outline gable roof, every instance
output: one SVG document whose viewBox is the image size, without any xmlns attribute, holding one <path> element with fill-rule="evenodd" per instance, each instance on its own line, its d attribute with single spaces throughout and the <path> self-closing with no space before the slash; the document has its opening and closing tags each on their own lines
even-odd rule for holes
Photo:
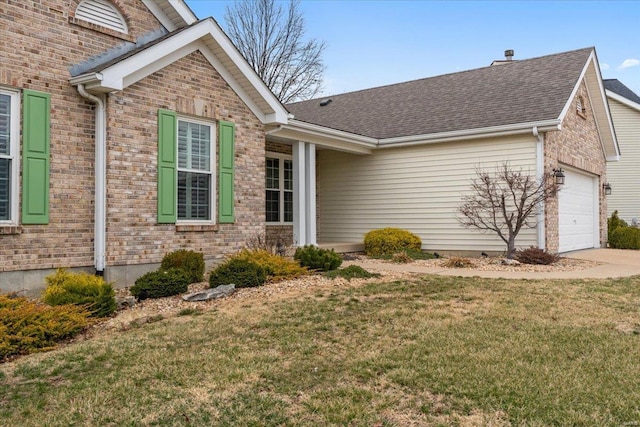
<svg viewBox="0 0 640 427">
<path fill-rule="evenodd" d="M 602 81 L 603 82 L 607 92 L 607 96 L 620 102 L 637 110 L 640 110 L 640 97 L 634 92 L 618 80 L 616 79 L 607 79 Z"/>
<path fill-rule="evenodd" d="M 88 70 L 70 79 L 72 85 L 84 85 L 86 90 L 96 93 L 103 93 L 121 90 L 193 52 L 199 50 L 204 56 L 256 116 L 265 124 L 281 124 L 287 122 L 288 112 L 237 50 L 213 18 L 207 18 L 176 30 Z"/>
<path fill-rule="evenodd" d="M 319 99 L 286 105 L 297 120 L 379 139 L 439 133 L 558 119 L 574 89 L 593 50 L 587 48 L 574 51 L 450 74 L 326 97 L 332 99 L 329 104 L 321 107 Z"/>
<path fill-rule="evenodd" d="M 183 0 L 141 0 L 145 5 L 169 32 L 195 23 L 198 19 L 188 6 Z"/>
</svg>

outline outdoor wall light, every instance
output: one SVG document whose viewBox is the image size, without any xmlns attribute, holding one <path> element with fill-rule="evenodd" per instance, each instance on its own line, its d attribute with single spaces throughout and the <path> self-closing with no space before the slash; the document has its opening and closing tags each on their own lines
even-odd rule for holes
<svg viewBox="0 0 640 427">
<path fill-rule="evenodd" d="M 609 183 L 606 183 L 604 184 L 603 185 L 604 194 L 606 195 L 611 195 L 612 193 L 612 188 L 610 184 Z"/>
<path fill-rule="evenodd" d="M 557 185 L 563 185 L 565 182 L 565 176 L 564 171 L 560 168 L 556 168 L 558 169 L 553 169 L 553 176 L 555 177 L 555 181 Z"/>
</svg>

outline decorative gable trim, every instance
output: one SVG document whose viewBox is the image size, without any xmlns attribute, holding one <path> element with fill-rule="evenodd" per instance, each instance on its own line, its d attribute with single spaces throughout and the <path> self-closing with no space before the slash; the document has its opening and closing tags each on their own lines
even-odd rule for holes
<svg viewBox="0 0 640 427">
<path fill-rule="evenodd" d="M 82 0 L 76 9 L 75 14 L 75 18 L 93 24 L 115 31 L 126 34 L 128 34 L 128 27 L 125 19 L 116 7 L 110 2 L 106 0 Z"/>
<path fill-rule="evenodd" d="M 288 119 L 288 112 L 234 47 L 213 19 L 206 19 L 180 31 L 157 43 L 151 43 L 150 46 L 94 72 L 83 74 L 69 79 L 72 85 L 84 84 L 87 90 L 97 93 L 104 93 L 122 90 L 161 69 L 197 50 L 201 52 L 255 115 L 265 124 L 285 124 Z"/>
</svg>

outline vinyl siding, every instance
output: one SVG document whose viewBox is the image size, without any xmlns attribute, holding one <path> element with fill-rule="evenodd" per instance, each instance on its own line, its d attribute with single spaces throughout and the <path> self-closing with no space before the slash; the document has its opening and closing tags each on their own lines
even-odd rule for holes
<svg viewBox="0 0 640 427">
<path fill-rule="evenodd" d="M 640 219 L 640 181 L 640 112 L 609 98 L 609 103 L 621 153 L 620 161 L 607 163 L 607 181 L 612 185 L 612 194 L 607 196 L 608 212 L 609 216 L 618 209 L 619 217 L 629 222 L 634 218 Z"/>
<path fill-rule="evenodd" d="M 478 166 L 490 171 L 507 159 L 514 166 L 535 175 L 536 143 L 532 136 L 516 137 L 376 150 L 372 155 L 358 155 L 323 150 L 318 153 L 318 238 L 320 243 L 350 242 L 355 243 L 362 242 L 364 234 L 370 230 L 389 226 L 407 229 L 421 237 L 424 249 L 448 251 L 503 251 L 506 245 L 496 236 L 460 226 L 457 211 L 462 195 L 469 192 L 470 183 Z M 535 229 L 522 230 L 517 240 L 518 246 L 525 247 L 537 244 Z"/>
</svg>

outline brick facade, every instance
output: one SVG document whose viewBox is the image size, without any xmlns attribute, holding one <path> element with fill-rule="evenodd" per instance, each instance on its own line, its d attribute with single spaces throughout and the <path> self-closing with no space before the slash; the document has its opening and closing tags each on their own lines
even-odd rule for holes
<svg viewBox="0 0 640 427">
<path fill-rule="evenodd" d="M 164 254 L 180 247 L 203 252 L 210 261 L 238 249 L 249 235 L 264 233 L 264 129 L 261 123 L 199 52 L 195 52 L 121 91 L 110 94 L 107 98 L 107 277 L 110 266 L 157 264 Z M 79 95 L 76 89 L 69 83 L 71 66 L 83 63 L 127 42 L 165 30 L 140 0 L 112 0 L 127 22 L 130 34 L 126 35 L 75 20 L 74 12 L 80 0 L 8 0 L 0 3 L 2 64 L 0 68 L 0 87 L 11 90 L 31 89 L 51 94 L 49 220 L 48 225 L 21 225 L 17 227 L 0 227 L 0 289 L 11 289 L 11 283 L 2 279 L 2 272 L 44 271 L 60 267 L 92 269 L 94 260 L 94 117 L 94 105 Z M 171 109 L 181 115 L 233 122 L 236 126 L 235 189 L 235 223 L 193 227 L 189 226 L 157 224 L 157 112 L 159 108 Z M 25 287 L 44 286 L 40 283 L 24 283 Z M 37 279 L 37 274 L 26 275 Z"/>
<path fill-rule="evenodd" d="M 599 138 L 598 131 L 586 87 L 583 80 L 562 123 L 562 130 L 557 132 L 550 132 L 545 135 L 544 150 L 544 166 L 547 173 L 558 167 L 569 166 L 599 176 L 600 228 L 600 243 L 603 247 L 607 239 L 607 216 L 606 199 L 602 191 L 602 184 L 606 182 L 606 164 L 604 152 Z M 546 225 L 545 229 L 546 239 L 546 248 L 552 252 L 557 252 L 559 245 L 558 222 L 558 200 L 556 196 L 545 204 L 545 211 Z M 576 104 L 578 96 L 582 100 L 585 113 L 581 115 L 577 113 Z"/>
</svg>

